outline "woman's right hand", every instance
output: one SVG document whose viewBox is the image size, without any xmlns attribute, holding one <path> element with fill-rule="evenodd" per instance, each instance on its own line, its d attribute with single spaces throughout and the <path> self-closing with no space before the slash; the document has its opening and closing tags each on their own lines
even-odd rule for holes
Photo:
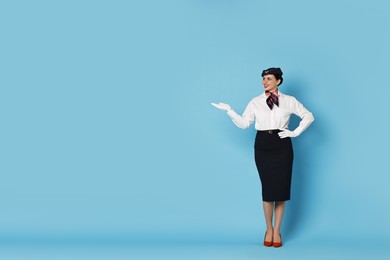
<svg viewBox="0 0 390 260">
<path fill-rule="evenodd" d="M 215 103 L 211 103 L 213 106 L 219 109 L 227 111 L 231 110 L 231 108 L 228 104 L 222 103 L 215 104 L 217 103 Z"/>
</svg>

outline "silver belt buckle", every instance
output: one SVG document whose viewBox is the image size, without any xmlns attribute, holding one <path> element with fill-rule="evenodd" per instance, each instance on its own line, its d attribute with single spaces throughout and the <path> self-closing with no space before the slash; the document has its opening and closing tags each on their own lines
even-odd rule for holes
<svg viewBox="0 0 390 260">
<path fill-rule="evenodd" d="M 271 130 L 269 130 L 268 133 L 271 134 L 274 132 Z"/>
</svg>

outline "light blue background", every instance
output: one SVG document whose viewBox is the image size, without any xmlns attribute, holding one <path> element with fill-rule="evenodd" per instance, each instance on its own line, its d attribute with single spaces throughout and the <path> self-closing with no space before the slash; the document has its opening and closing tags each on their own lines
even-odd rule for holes
<svg viewBox="0 0 390 260">
<path fill-rule="evenodd" d="M 386 246 L 390 241 L 389 210 L 389 141 L 388 72 L 390 56 L 389 5 L 386 0 L 362 1 L 251 1 L 191 0 L 185 1 L 1 1 L 0 6 L 0 112 L 1 118 L 0 243 L 3 256 L 25 259 L 34 255 L 51 259 L 65 246 L 71 247 L 63 259 L 115 259 L 133 257 L 140 259 L 190 259 L 239 259 L 325 257 L 389 257 L 390 253 Z M 261 188 L 253 157 L 254 126 L 245 131 L 237 128 L 225 114 L 211 106 L 210 102 L 227 102 L 240 114 L 251 98 L 262 93 L 260 71 L 273 66 L 281 67 L 286 75 L 280 91 L 294 96 L 313 112 L 316 120 L 304 134 L 293 140 L 295 151 L 292 198 L 287 207 L 282 229 L 285 246 L 278 250 L 261 247 L 265 227 L 261 202 Z M 293 117 L 291 127 L 297 126 L 298 119 Z"/>
</svg>

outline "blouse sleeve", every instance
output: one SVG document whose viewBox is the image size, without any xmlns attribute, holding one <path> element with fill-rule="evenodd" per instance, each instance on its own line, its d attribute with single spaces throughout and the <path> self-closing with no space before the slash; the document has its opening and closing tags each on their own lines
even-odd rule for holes
<svg viewBox="0 0 390 260">
<path fill-rule="evenodd" d="M 314 121 L 314 117 L 312 113 L 305 108 L 294 96 L 292 102 L 291 106 L 292 112 L 301 118 L 301 120 L 297 128 L 293 131 L 296 136 L 299 136 L 302 132 L 308 128 L 310 124 Z"/>
<path fill-rule="evenodd" d="M 242 116 L 238 115 L 233 109 L 228 110 L 227 113 L 234 123 L 234 124 L 240 128 L 245 129 L 247 129 L 254 121 L 255 117 L 255 113 L 254 111 L 252 102 L 250 102 L 247 106 Z"/>
</svg>

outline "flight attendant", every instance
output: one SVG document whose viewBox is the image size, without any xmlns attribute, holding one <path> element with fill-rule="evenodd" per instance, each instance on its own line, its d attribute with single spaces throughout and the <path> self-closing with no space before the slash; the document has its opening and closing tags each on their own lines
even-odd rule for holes
<svg viewBox="0 0 390 260">
<path fill-rule="evenodd" d="M 290 198 L 291 183 L 293 160 L 293 150 L 291 138 L 299 136 L 314 120 L 312 113 L 305 108 L 295 97 L 284 94 L 279 91 L 279 87 L 283 81 L 282 72 L 280 68 L 270 68 L 262 71 L 262 83 L 265 91 L 260 95 L 255 97 L 250 101 L 242 115 L 237 114 L 229 105 L 224 103 L 211 104 L 219 109 L 227 111 L 227 114 L 239 128 L 246 129 L 255 121 L 256 136 L 254 147 L 254 153 L 256 165 L 259 175 L 261 181 L 263 206 L 267 229 L 264 236 L 264 246 L 282 247 L 281 225 L 286 203 Z M 288 129 L 291 114 L 299 116 L 301 120 L 298 127 L 292 131 Z"/>
</svg>

